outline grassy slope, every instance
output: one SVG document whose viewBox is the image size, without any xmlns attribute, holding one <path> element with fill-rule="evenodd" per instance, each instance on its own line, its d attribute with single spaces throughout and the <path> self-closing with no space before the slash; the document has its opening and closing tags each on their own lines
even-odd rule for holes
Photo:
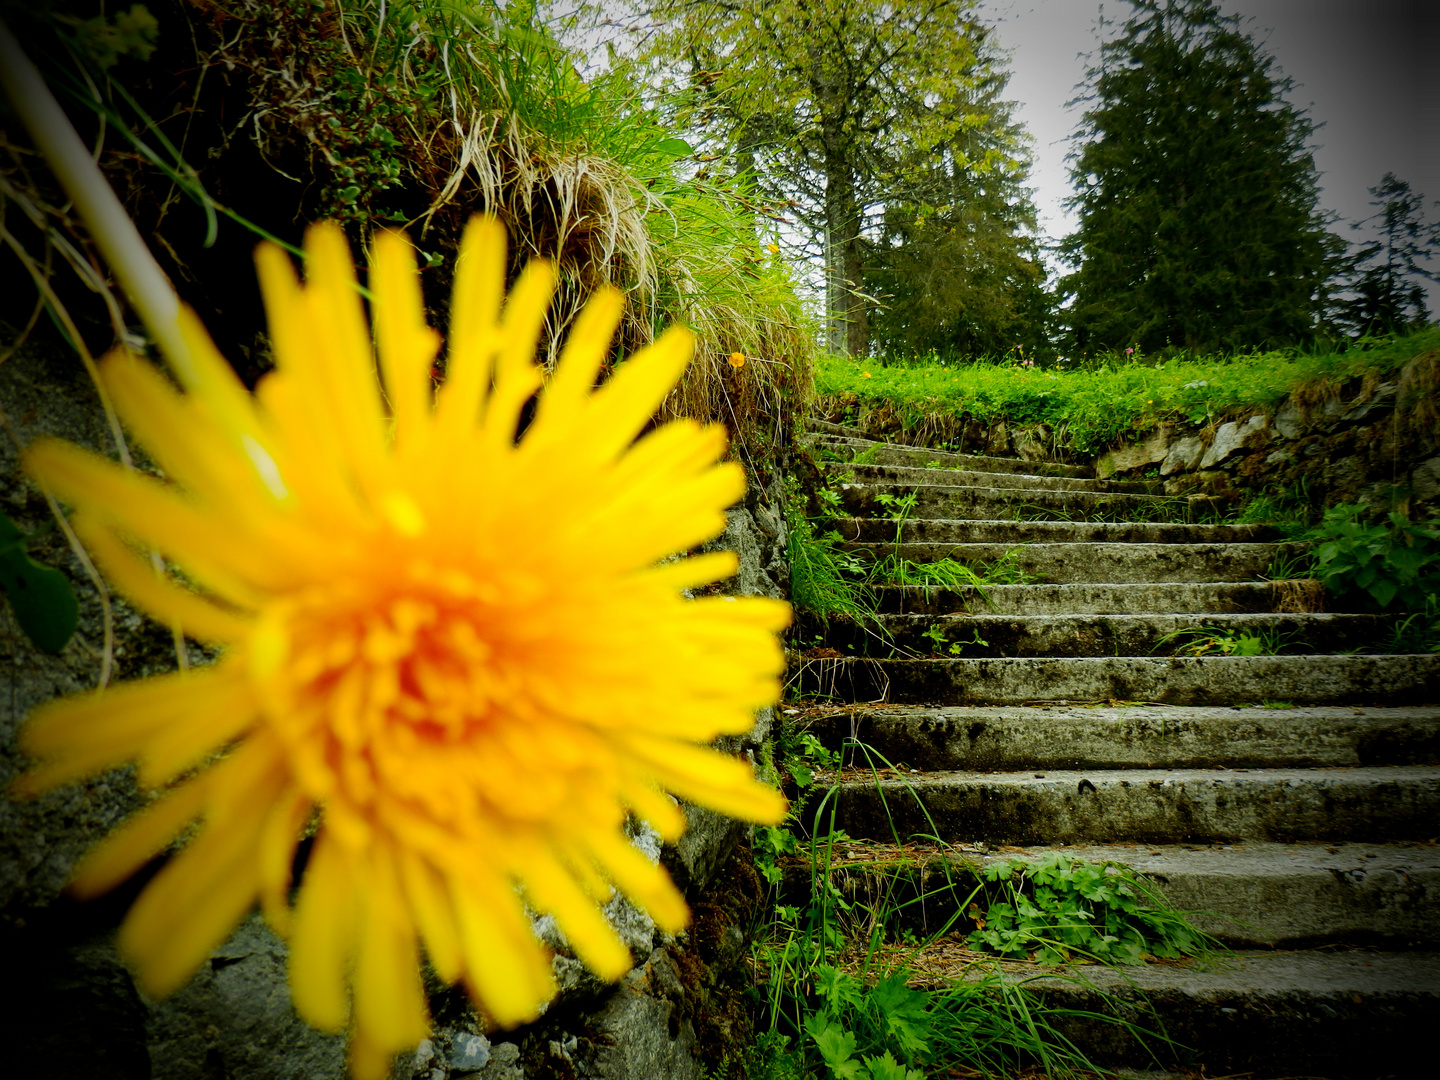
<svg viewBox="0 0 1440 1080">
<path fill-rule="evenodd" d="M 1337 353 L 1269 352 L 1224 359 L 1173 360 L 1156 365 L 1121 359 L 1094 370 L 1045 370 L 979 362 L 959 366 L 920 361 L 902 366 L 824 357 L 815 364 L 815 388 L 822 405 L 893 406 L 911 427 L 928 414 L 967 414 L 987 422 L 1002 420 L 1026 425 L 1044 423 L 1067 432 L 1066 442 L 1078 453 L 1095 453 L 1124 435 L 1150 429 L 1160 422 L 1182 420 L 1202 423 L 1242 411 L 1273 409 L 1288 393 L 1305 387 L 1318 396 L 1354 377 L 1384 377 L 1420 353 L 1440 347 L 1440 327 L 1430 327 L 1406 337 L 1377 341 L 1369 348 Z"/>
</svg>

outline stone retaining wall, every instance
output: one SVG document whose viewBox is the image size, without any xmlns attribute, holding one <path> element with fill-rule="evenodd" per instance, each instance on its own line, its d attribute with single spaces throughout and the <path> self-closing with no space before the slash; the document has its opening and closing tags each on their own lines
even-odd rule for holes
<svg viewBox="0 0 1440 1080">
<path fill-rule="evenodd" d="M 1168 494 L 1206 494 L 1237 501 L 1244 493 L 1283 487 L 1306 494 L 1311 502 L 1331 506 L 1343 502 L 1360 502 L 1387 509 L 1394 504 L 1418 520 L 1440 511 L 1440 422 L 1436 423 L 1440 394 L 1440 354 L 1431 352 L 1416 357 L 1387 381 L 1355 380 L 1325 395 L 1292 393 L 1271 413 L 1259 411 L 1212 425 L 1162 425 L 1139 439 L 1100 456 L 1095 462 L 1097 476 L 1125 478 L 1158 474 Z"/>
</svg>

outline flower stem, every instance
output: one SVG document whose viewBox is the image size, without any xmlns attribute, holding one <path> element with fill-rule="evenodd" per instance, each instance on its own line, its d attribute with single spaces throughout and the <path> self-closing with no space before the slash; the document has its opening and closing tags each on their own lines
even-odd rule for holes
<svg viewBox="0 0 1440 1080">
<path fill-rule="evenodd" d="M 159 349 L 183 383 L 189 383 L 193 368 L 190 352 L 179 328 L 179 298 L 77 132 L 4 20 L 0 18 L 0 87 L 89 229 L 95 241 Z"/>
</svg>

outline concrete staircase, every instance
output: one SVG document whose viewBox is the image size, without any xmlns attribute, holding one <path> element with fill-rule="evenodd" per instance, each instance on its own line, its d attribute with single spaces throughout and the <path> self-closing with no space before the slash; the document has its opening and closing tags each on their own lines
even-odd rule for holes
<svg viewBox="0 0 1440 1080">
<path fill-rule="evenodd" d="M 1022 583 L 952 590 L 885 588 L 878 595 L 886 634 L 833 620 L 800 673 L 802 689 L 835 703 L 811 715 L 811 729 L 834 749 L 863 742 L 888 763 L 877 772 L 848 756 L 838 778 L 837 823 L 852 839 L 839 849 L 845 889 L 864 892 L 868 868 L 892 873 L 899 852 L 917 865 L 916 890 L 939 869 L 962 879 L 992 858 L 1036 857 L 1056 848 L 1090 860 L 1120 860 L 1150 876 L 1175 904 L 1235 953 L 1200 963 L 1084 968 L 1086 979 L 1032 980 L 1055 1003 L 1132 1012 L 1186 1048 L 1155 1059 L 1113 1024 L 1079 1024 L 1069 1035 L 1100 1064 L 1141 1068 L 1192 1066 L 1212 1075 L 1360 1077 L 1411 1076 L 1430 1055 L 1428 1026 L 1440 1009 L 1440 655 L 1359 655 L 1389 634 L 1376 616 L 1295 612 L 1298 585 L 1265 580 L 1268 569 L 1297 552 L 1264 527 L 1192 523 L 1205 504 L 1167 498 L 1142 483 L 1102 482 L 1077 467 L 958 455 L 874 441 L 851 429 L 816 423 L 811 445 L 852 517 L 839 523 L 850 548 L 863 555 L 1005 563 Z M 1197 627 L 1217 641 L 1230 631 L 1285 643 L 1285 655 L 1175 655 Z M 917 495 L 897 534 L 893 500 Z M 925 919 L 941 925 L 951 915 L 932 902 Z M 945 970 L 937 955 L 924 970 Z"/>
</svg>

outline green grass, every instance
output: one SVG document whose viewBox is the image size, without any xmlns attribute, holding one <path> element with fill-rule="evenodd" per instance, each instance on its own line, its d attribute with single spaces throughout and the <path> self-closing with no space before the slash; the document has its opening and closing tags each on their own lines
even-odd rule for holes
<svg viewBox="0 0 1440 1080">
<path fill-rule="evenodd" d="M 1116 357 L 1091 368 L 1026 368 L 983 361 L 956 364 L 935 358 L 857 361 L 826 355 L 815 362 L 816 395 L 831 406 L 887 409 L 898 416 L 907 431 L 922 428 L 931 417 L 968 415 L 986 423 L 1001 420 L 1020 425 L 1047 424 L 1061 435 L 1062 444 L 1081 454 L 1095 453 L 1126 434 L 1142 432 L 1166 421 L 1211 422 L 1245 410 L 1271 410 L 1290 392 L 1306 388 L 1318 397 L 1347 380 L 1367 376 L 1385 377 L 1422 352 L 1440 347 L 1440 327 L 1430 327 L 1405 337 L 1372 340 L 1344 351 L 1278 351 L 1224 358 L 1174 359 L 1159 363 Z"/>
<path fill-rule="evenodd" d="M 777 738 L 777 757 L 793 804 L 787 828 L 758 828 L 754 847 L 757 868 L 776 896 L 753 945 L 757 985 L 756 1043 L 745 1062 L 748 1076 L 765 1080 L 918 1080 L 979 1070 L 990 1075 L 1011 1075 L 1035 1068 L 1050 1076 L 1094 1075 L 1100 1071 L 1065 1034 L 1077 1026 L 1111 1025 L 1159 1055 L 1172 1045 L 1163 1033 L 1112 1012 L 1088 1012 L 1055 1006 L 983 957 L 967 966 L 964 978 L 941 983 L 926 971 L 925 952 L 944 939 L 960 939 L 972 924 L 995 930 L 979 948 L 1058 963 L 1079 960 L 1134 964 L 1149 956 L 1202 955 L 1213 946 L 1138 875 L 1116 864 L 1092 864 L 1058 856 L 1035 864 L 1003 863 L 978 877 L 943 851 L 922 869 L 910 855 L 868 865 L 866 887 L 844 890 L 836 883 L 853 871 L 836 862 L 836 846 L 850 839 L 835 827 L 836 787 L 823 784 L 816 774 L 852 756 L 888 770 L 885 758 L 852 739 L 839 752 L 826 749 L 815 736 L 787 722 Z M 783 892 L 782 859 L 807 867 L 809 883 L 796 896 Z M 1033 977 L 1068 978 L 1094 991 L 1080 967 L 1037 968 Z"/>
</svg>

